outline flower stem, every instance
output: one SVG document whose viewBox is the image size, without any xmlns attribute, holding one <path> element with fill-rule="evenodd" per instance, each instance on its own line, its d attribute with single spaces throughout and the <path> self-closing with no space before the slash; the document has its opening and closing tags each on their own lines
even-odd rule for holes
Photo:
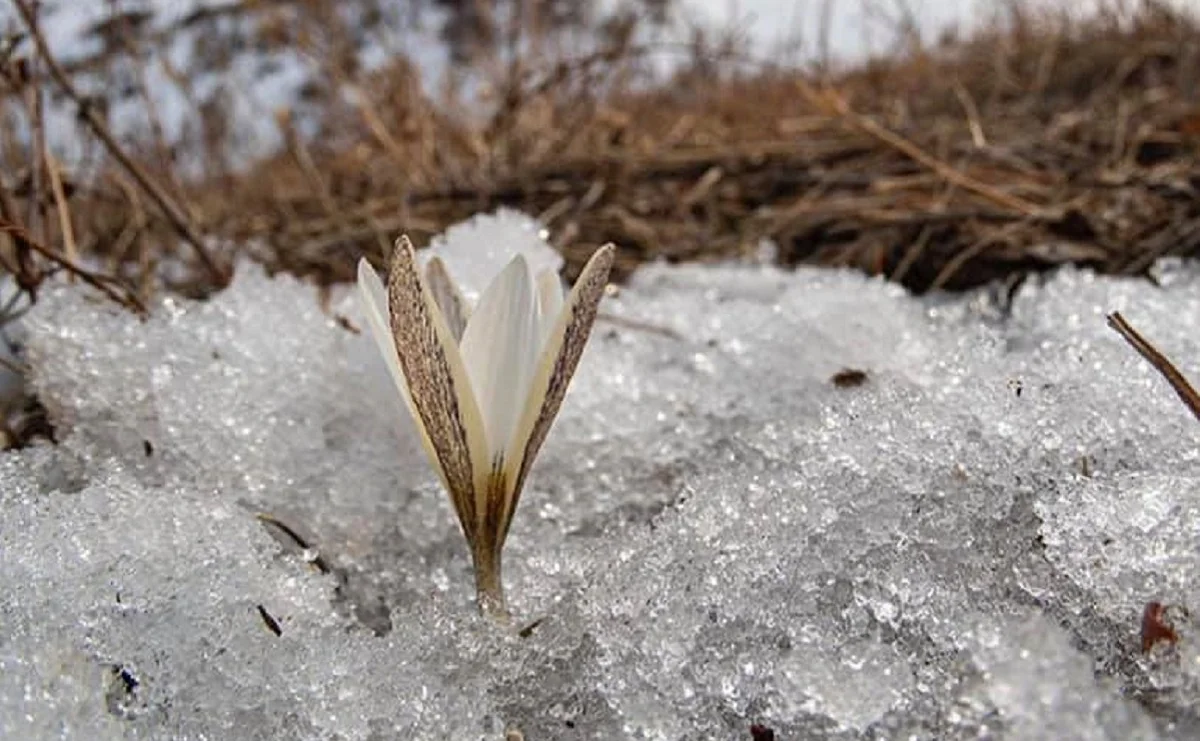
<svg viewBox="0 0 1200 741">
<path fill-rule="evenodd" d="M 499 549 L 473 549 L 473 559 L 477 596 L 477 603 L 481 613 L 501 622 L 508 622 L 509 614 L 506 605 L 502 581 L 501 556 Z"/>
</svg>

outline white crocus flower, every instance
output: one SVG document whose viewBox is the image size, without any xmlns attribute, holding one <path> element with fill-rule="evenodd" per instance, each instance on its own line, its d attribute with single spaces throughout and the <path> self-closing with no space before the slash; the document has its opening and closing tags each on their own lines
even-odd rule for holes
<svg viewBox="0 0 1200 741">
<path fill-rule="evenodd" d="M 422 272 L 409 239 L 401 236 L 392 253 L 387 288 L 364 258 L 358 265 L 358 288 L 370 326 L 402 397 L 417 426 L 426 451 L 452 501 L 471 550 L 480 609 L 497 617 L 507 616 L 501 576 L 501 552 L 526 476 L 558 412 L 587 340 L 614 260 L 614 246 L 607 244 L 594 253 L 566 298 L 557 272 L 545 269 L 535 276 L 524 256 L 518 253 L 484 290 L 474 308 L 468 305 L 439 257 L 430 258 Z"/>
</svg>

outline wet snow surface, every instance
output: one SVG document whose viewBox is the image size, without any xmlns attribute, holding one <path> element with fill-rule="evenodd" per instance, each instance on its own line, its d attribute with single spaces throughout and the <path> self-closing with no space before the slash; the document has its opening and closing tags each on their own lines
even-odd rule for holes
<svg viewBox="0 0 1200 741">
<path fill-rule="evenodd" d="M 47 290 L 24 328 L 34 387 L 58 424 L 61 442 L 0 456 L 0 737 L 16 739 L 498 739 L 517 728 L 529 739 L 748 739 L 756 722 L 783 739 L 1185 739 L 1200 733 L 1200 651 L 1183 609 L 1200 607 L 1200 427 L 1162 380 L 1104 322 L 1118 309 L 1194 377 L 1200 374 L 1200 270 L 1164 266 L 1160 286 L 1069 271 L 1023 287 L 1006 315 L 984 294 L 925 300 L 858 274 L 748 266 L 648 266 L 608 299 L 567 400 L 526 488 L 506 553 L 506 582 L 516 625 L 501 629 L 475 614 L 468 557 L 457 524 L 371 339 L 342 325 L 363 326 L 352 294 L 323 314 L 313 289 L 245 265 L 230 288 L 206 303 L 166 300 L 144 324 L 75 288 Z M 513 215 L 483 218 L 447 236 L 460 256 L 506 244 L 532 249 L 537 229 Z M 1142 612 L 1149 601 L 1162 602 L 1179 637 L 1142 652 Z M 832 382 L 845 368 L 865 371 L 862 384 Z"/>
</svg>

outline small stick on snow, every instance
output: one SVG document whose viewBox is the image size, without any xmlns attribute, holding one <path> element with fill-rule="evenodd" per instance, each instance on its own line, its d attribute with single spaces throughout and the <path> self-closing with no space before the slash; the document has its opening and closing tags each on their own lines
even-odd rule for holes
<svg viewBox="0 0 1200 741">
<path fill-rule="evenodd" d="M 1107 324 L 1116 331 L 1166 379 L 1186 406 L 1191 410 L 1198 420 L 1200 420 L 1200 395 L 1173 363 L 1137 332 L 1117 311 L 1107 316 Z"/>
<path fill-rule="evenodd" d="M 297 530 L 270 513 L 260 512 L 255 515 L 259 521 L 276 529 L 303 551 L 310 551 L 313 547 Z M 319 554 L 310 560 L 306 558 L 311 566 L 321 573 L 330 573 L 330 568 L 323 558 Z"/>
<path fill-rule="evenodd" d="M 278 620 L 267 611 L 262 604 L 256 605 L 258 613 L 262 621 L 268 630 L 277 637 L 282 636 L 282 630 Z"/>
</svg>

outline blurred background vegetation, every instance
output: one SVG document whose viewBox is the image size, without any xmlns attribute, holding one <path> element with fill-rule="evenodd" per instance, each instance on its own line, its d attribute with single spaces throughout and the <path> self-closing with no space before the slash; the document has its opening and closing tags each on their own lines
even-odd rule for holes
<svg viewBox="0 0 1200 741">
<path fill-rule="evenodd" d="M 567 262 L 569 279 L 596 246 L 611 240 L 619 246 L 618 280 L 644 261 L 748 260 L 849 267 L 899 282 L 915 293 L 990 285 L 1001 300 L 1032 275 L 1066 264 L 1150 279 L 1157 257 L 1195 255 L 1200 247 L 1200 102 L 1197 97 L 1199 26 L 1189 9 L 1164 0 L 1103 0 L 1084 9 L 1031 0 L 997 0 L 968 27 L 932 33 L 901 2 L 827 0 L 807 13 L 765 22 L 797 25 L 798 45 L 767 46 L 741 26 L 705 24 L 683 0 L 217 0 L 202 2 L 0 0 L 0 164 L 0 330 L 29 307 L 46 277 L 62 273 L 138 313 L 165 289 L 201 298 L 224 285 L 241 258 L 312 281 L 324 289 L 351 280 L 361 254 L 379 263 L 399 232 L 421 244 L 456 221 L 504 206 L 541 218 Z M 888 30 L 884 42 L 839 55 L 831 35 L 847 14 L 880 20 Z M 19 371 L 19 351 L 0 357 Z"/>
<path fill-rule="evenodd" d="M 142 301 L 164 286 L 199 296 L 224 282 L 238 253 L 326 285 L 350 279 L 359 254 L 380 258 L 399 231 L 418 242 L 472 213 L 510 205 L 542 218 L 572 266 L 609 239 L 620 245 L 622 274 L 646 259 L 701 260 L 769 256 L 780 263 L 848 265 L 896 279 L 915 291 L 965 288 L 1071 262 L 1119 273 L 1143 273 L 1159 254 L 1194 254 L 1200 230 L 1195 195 L 1197 27 L 1190 13 L 1163 2 L 1112 3 L 1085 11 L 999 2 L 986 23 L 926 40 L 900 5 L 886 53 L 839 63 L 824 43 L 797 55 L 758 47 L 735 27 L 713 29 L 691 23 L 677 0 L 646 0 L 601 4 L 578 0 L 295 0 L 190 3 L 95 2 L 85 14 L 76 3 L 5 0 L 11 4 L 3 47 L 2 214 L 9 239 L 0 267 L 31 292 L 48 270 L 83 269 L 115 293 Z M 849 6 L 829 2 L 816 17 L 823 23 Z"/>
</svg>

